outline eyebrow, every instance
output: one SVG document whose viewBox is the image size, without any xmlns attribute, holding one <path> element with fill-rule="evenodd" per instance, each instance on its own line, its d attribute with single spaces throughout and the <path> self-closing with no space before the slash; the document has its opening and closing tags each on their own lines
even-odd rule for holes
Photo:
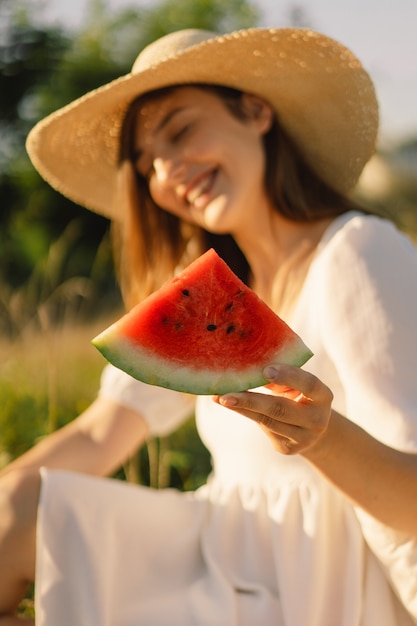
<svg viewBox="0 0 417 626">
<path fill-rule="evenodd" d="M 153 134 L 155 135 L 164 129 L 175 115 L 184 110 L 185 107 L 176 107 L 165 115 L 161 121 L 158 125 Z M 143 154 L 143 150 L 140 148 L 132 150 L 132 158 L 136 163 L 140 159 Z"/>
<path fill-rule="evenodd" d="M 173 117 L 180 112 L 184 110 L 185 107 L 177 107 L 171 111 L 162 119 L 155 132 L 157 133 L 161 131 L 165 127 L 166 127 Z"/>
</svg>

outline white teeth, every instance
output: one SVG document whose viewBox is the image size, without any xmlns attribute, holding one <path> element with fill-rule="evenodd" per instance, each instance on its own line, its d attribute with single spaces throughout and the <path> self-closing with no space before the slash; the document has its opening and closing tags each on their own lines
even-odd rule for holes
<svg viewBox="0 0 417 626">
<path fill-rule="evenodd" d="M 187 203 L 191 204 L 195 203 L 197 199 L 207 191 L 211 186 L 214 176 L 214 172 L 208 176 L 203 178 L 200 183 L 196 185 L 187 193 L 186 197 Z"/>
</svg>

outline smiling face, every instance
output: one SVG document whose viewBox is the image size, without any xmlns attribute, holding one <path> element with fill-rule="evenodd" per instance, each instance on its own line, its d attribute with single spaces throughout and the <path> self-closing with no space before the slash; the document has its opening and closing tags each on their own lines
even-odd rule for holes
<svg viewBox="0 0 417 626">
<path fill-rule="evenodd" d="M 224 101 L 215 92 L 195 87 L 179 87 L 144 104 L 137 114 L 133 145 L 135 167 L 148 182 L 150 194 L 157 205 L 181 218 L 218 233 L 235 233 L 250 223 L 268 203 L 264 187 L 265 158 L 262 137 L 270 129 L 272 114 L 270 107 L 257 97 L 246 94 L 242 95 L 241 108 L 242 115 L 233 114 Z"/>
</svg>

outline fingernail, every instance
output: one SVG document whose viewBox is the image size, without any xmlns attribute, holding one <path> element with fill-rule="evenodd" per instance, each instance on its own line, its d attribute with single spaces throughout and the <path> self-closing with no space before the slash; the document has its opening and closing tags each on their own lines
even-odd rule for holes
<svg viewBox="0 0 417 626">
<path fill-rule="evenodd" d="M 238 402 L 237 398 L 233 396 L 225 395 L 226 396 L 221 396 L 219 399 L 219 403 L 225 406 L 231 407 L 232 406 L 236 406 Z"/>
<path fill-rule="evenodd" d="M 266 379 L 270 380 L 274 380 L 277 376 L 278 374 L 278 370 L 276 366 L 268 366 L 264 369 L 263 373 Z"/>
</svg>

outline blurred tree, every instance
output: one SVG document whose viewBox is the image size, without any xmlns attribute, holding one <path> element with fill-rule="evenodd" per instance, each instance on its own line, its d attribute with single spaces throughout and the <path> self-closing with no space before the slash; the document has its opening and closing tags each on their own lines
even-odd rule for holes
<svg viewBox="0 0 417 626">
<path fill-rule="evenodd" d="M 383 197 L 379 199 L 380 204 L 385 212 L 404 230 L 408 232 L 417 241 L 417 137 L 411 137 L 404 140 L 397 145 L 391 147 L 389 151 L 381 152 L 381 157 L 390 173 L 389 184 Z"/>
<path fill-rule="evenodd" d="M 57 29 L 40 29 L 31 24 L 26 13 L 20 10 L 15 10 L 15 5 L 4 0 L 1 4 L 0 27 L 0 206 L 0 270 L 2 279 L 6 278 L 13 283 L 20 281 L 27 272 L 27 266 L 32 264 L 41 250 L 40 239 L 20 240 L 18 224 L 28 207 L 28 201 L 35 177 L 21 177 L 27 164 L 24 149 L 24 141 L 31 123 L 26 116 L 26 106 L 38 86 L 49 80 L 69 44 L 62 32 Z"/>
<path fill-rule="evenodd" d="M 311 19 L 308 11 L 304 5 L 298 3 L 294 3 L 289 6 L 287 13 L 288 17 L 287 18 L 289 26 L 297 28 L 313 28 Z"/>
<path fill-rule="evenodd" d="M 107 220 L 77 206 L 50 188 L 32 168 L 24 148 L 24 140 L 29 130 L 39 119 L 90 90 L 128 72 L 139 50 L 156 37 L 181 28 L 198 27 L 221 31 L 254 25 L 257 18 L 256 10 L 245 0 L 166 0 L 147 7 L 124 8 L 110 13 L 104 0 L 90 0 L 86 17 L 80 30 L 74 33 L 42 23 L 41 2 L 33 0 L 0 0 L 0 285 L 17 288 L 29 281 L 35 268 L 45 263 L 51 243 L 61 237 L 71 220 L 79 220 L 79 235 L 61 266 L 63 282 L 71 276 L 85 276 L 94 273 L 95 283 L 100 293 L 117 294 L 112 269 Z"/>
</svg>

